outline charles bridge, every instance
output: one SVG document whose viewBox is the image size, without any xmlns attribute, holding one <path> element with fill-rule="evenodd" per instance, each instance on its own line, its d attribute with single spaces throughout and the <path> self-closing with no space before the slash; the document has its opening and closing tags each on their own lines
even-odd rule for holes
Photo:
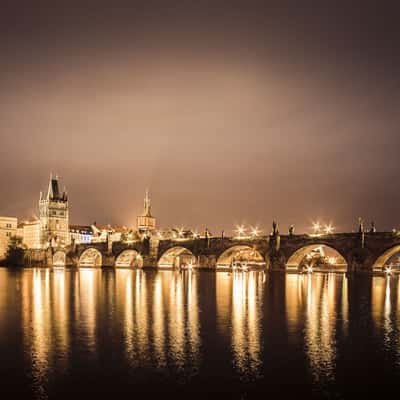
<svg viewBox="0 0 400 400">
<path fill-rule="evenodd" d="M 200 268 L 204 269 L 231 268 L 236 260 L 247 261 L 251 268 L 260 268 L 268 270 L 298 270 L 301 262 L 310 251 L 318 246 L 323 246 L 337 252 L 344 263 L 347 272 L 365 272 L 382 271 L 390 258 L 400 251 L 400 235 L 396 232 L 372 232 L 344 233 L 313 235 L 280 235 L 275 229 L 270 236 L 233 238 L 223 237 L 205 237 L 188 239 L 160 240 L 154 238 L 128 242 L 109 242 L 75 245 L 64 248 L 51 248 L 46 251 L 46 262 L 47 266 L 84 267 L 122 267 L 139 268 L 144 267 L 173 268 Z"/>
</svg>

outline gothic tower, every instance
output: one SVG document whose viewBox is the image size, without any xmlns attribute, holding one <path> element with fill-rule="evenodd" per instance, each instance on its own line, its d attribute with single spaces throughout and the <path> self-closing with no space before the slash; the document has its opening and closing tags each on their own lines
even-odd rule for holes
<svg viewBox="0 0 400 400">
<path fill-rule="evenodd" d="M 151 233 L 155 230 L 156 226 L 156 219 L 152 216 L 151 211 L 151 206 L 148 189 L 147 191 L 146 189 L 146 193 L 144 201 L 144 211 L 143 215 L 137 217 L 137 227 L 139 232 L 145 234 Z"/>
<path fill-rule="evenodd" d="M 40 194 L 39 206 L 41 247 L 46 247 L 49 245 L 67 245 L 70 243 L 69 230 L 69 207 L 67 194 L 65 190 L 61 193 L 59 186 L 58 176 L 53 177 L 51 174 L 47 194 L 44 198 L 42 191 Z"/>
</svg>

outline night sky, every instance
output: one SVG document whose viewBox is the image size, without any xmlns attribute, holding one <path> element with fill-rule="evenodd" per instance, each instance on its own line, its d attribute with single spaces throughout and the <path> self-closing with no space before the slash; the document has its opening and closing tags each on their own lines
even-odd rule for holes
<svg viewBox="0 0 400 400">
<path fill-rule="evenodd" d="M 135 218 L 141 211 L 145 188 L 149 186 L 155 215 L 162 226 L 209 227 L 215 234 L 224 228 L 227 233 L 236 223 L 257 225 L 269 231 L 272 219 L 277 219 L 283 232 L 293 223 L 297 232 L 307 231 L 313 220 L 332 221 L 339 231 L 356 229 L 358 216 L 376 222 L 378 230 L 400 227 L 399 147 L 400 143 L 400 14 L 394 2 L 384 1 L 279 2 L 155 1 L 117 3 L 57 1 L 1 1 L 0 23 L 0 215 L 30 217 L 36 214 L 39 191 L 46 188 L 50 172 L 58 173 L 68 190 L 71 204 L 71 222 L 135 225 Z"/>
</svg>

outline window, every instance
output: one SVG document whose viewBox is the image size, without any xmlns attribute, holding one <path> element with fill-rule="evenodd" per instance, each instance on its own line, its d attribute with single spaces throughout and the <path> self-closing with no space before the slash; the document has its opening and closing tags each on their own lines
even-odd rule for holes
<svg viewBox="0 0 400 400">
<path fill-rule="evenodd" d="M 6 236 L 8 237 L 11 237 L 11 232 L 6 232 Z"/>
</svg>

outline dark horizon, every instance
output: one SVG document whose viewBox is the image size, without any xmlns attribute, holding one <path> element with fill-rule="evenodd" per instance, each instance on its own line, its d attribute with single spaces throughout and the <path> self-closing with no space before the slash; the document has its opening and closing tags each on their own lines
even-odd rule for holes
<svg viewBox="0 0 400 400">
<path fill-rule="evenodd" d="M 1 176 L 0 215 L 12 215 L 24 218 L 36 214 L 39 192 L 46 189 L 50 172 L 57 173 L 69 192 L 71 223 L 88 224 L 94 222 L 135 226 L 136 216 L 141 213 L 145 188 L 150 189 L 154 213 L 160 226 L 184 226 L 203 230 L 206 226 L 216 235 L 223 229 L 228 233 L 236 224 L 257 225 L 269 233 L 272 220 L 277 220 L 283 233 L 293 223 L 298 233 L 308 231 L 313 220 L 333 222 L 339 231 L 357 230 L 357 217 L 362 216 L 366 222 L 375 221 L 378 231 L 400 227 L 400 191 L 397 187 L 400 114 L 398 28 L 398 6 L 393 2 L 336 2 L 330 5 L 303 3 L 301 8 L 282 2 L 231 2 L 227 5 L 217 5 L 209 1 L 164 3 L 155 1 L 120 3 L 107 7 L 105 2 L 44 2 L 37 4 L 5 2 L 0 18 L 0 52 L 2 60 L 0 103 L 0 136 Z"/>
</svg>

